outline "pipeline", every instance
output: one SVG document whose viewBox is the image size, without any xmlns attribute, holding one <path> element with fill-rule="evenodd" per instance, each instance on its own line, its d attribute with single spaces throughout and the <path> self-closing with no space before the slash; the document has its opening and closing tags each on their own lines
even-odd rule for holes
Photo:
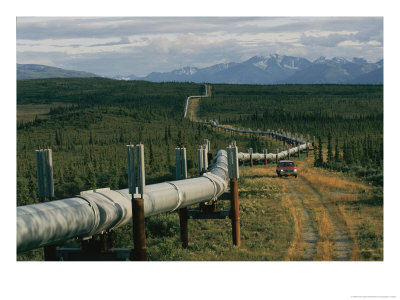
<svg viewBox="0 0 400 300">
<path fill-rule="evenodd" d="M 199 98 L 208 97 L 208 92 L 207 85 L 205 85 L 205 95 L 199 96 L 189 96 L 186 100 L 186 102 L 184 114 L 184 118 L 186 118 L 187 114 L 188 106 L 189 106 L 189 102 L 191 98 Z"/>
<path fill-rule="evenodd" d="M 17 207 L 17 253 L 62 242 L 75 237 L 88 237 L 98 233 L 109 231 L 133 221 L 132 220 L 131 196 L 128 189 L 119 190 L 100 189 L 92 191 L 84 192 L 78 196 L 71 198 L 36 204 Z M 146 191 L 144 195 L 144 209 L 145 217 L 172 211 L 198 203 L 215 199 L 227 190 L 228 182 L 227 151 L 219 150 L 215 158 L 215 163 L 209 167 L 209 171 L 196 178 L 160 183 L 146 186 Z"/>
<path fill-rule="evenodd" d="M 234 132 L 239 133 L 255 134 L 265 136 L 269 135 L 274 136 L 278 139 L 285 141 L 291 144 L 298 144 L 298 146 L 280 152 L 275 154 L 273 153 L 267 153 L 266 156 L 267 160 L 276 160 L 276 155 L 280 159 L 287 157 L 289 152 L 291 155 L 309 148 L 311 144 L 307 141 L 304 141 L 303 139 L 286 136 L 284 134 L 274 131 L 259 131 L 261 130 L 254 131 L 250 129 L 246 130 L 242 129 L 237 129 L 217 124 L 217 121 L 194 121 L 194 122 L 212 126 L 212 127 Z M 250 160 L 250 154 L 241 152 L 237 154 L 240 161 L 245 161 Z M 265 158 L 263 153 L 253 153 L 252 156 L 253 160 L 258 161 L 264 160 Z"/>
</svg>

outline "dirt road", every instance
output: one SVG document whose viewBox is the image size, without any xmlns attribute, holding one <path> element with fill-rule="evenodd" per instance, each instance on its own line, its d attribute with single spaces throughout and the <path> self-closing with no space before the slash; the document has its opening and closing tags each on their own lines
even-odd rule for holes
<svg viewBox="0 0 400 300">
<path fill-rule="evenodd" d="M 300 260 L 327 260 L 346 261 L 350 260 L 352 248 L 352 241 L 349 237 L 346 225 L 335 213 L 330 203 L 328 203 L 323 194 L 310 182 L 304 177 L 300 175 L 297 179 L 293 178 L 281 178 L 285 185 L 285 196 L 289 198 L 289 202 L 297 209 L 301 218 L 299 229 L 300 233 L 300 237 L 303 241 L 304 247 L 303 254 Z"/>
</svg>

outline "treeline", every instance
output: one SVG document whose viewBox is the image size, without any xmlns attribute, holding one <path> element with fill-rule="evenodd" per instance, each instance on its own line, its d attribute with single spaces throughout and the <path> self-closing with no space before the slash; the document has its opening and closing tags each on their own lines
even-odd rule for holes
<svg viewBox="0 0 400 300">
<path fill-rule="evenodd" d="M 383 185 L 383 139 L 366 135 L 365 137 L 351 138 L 340 143 L 338 139 L 332 142 L 332 137 L 329 132 L 327 139 L 326 148 L 320 136 L 318 137 L 316 147 L 317 152 L 314 164 L 317 167 L 322 167 L 338 171 L 354 173 L 357 176 L 361 177 L 378 185 Z"/>
<path fill-rule="evenodd" d="M 17 104 L 48 103 L 61 102 L 81 104 L 105 104 L 128 103 L 146 102 L 151 100 L 153 105 L 161 105 L 166 101 L 170 104 L 183 106 L 181 99 L 190 95 L 201 94 L 205 92 L 204 85 L 198 84 L 169 82 L 155 83 L 143 81 L 122 81 L 95 77 L 97 78 L 58 78 L 27 80 L 17 80 Z M 171 97 L 175 100 L 171 102 Z"/>
</svg>

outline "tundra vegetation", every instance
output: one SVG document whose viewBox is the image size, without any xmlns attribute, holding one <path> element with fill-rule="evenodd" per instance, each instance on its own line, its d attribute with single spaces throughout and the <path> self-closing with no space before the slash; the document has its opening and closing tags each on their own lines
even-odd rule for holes
<svg viewBox="0 0 400 300">
<path fill-rule="evenodd" d="M 301 175 L 296 182 L 294 178 L 279 180 L 274 175 L 274 163 L 267 166 L 242 167 L 239 183 L 242 242 L 242 247 L 232 247 L 230 220 L 189 220 L 189 247 L 182 250 L 179 239 L 179 217 L 177 213 L 168 213 L 146 218 L 147 249 L 150 260 L 298 260 L 305 259 L 304 252 L 315 250 L 313 260 L 332 260 L 338 257 L 338 232 L 345 231 L 348 242 L 344 247 L 352 260 L 383 260 L 383 220 L 382 171 L 383 123 L 382 86 L 274 86 L 212 85 L 212 97 L 193 101 L 190 118 L 218 120 L 222 124 L 255 129 L 281 129 L 319 137 L 320 152 L 298 161 Z M 35 149 L 49 147 L 53 149 L 55 199 L 63 199 L 77 194 L 83 190 L 104 187 L 118 189 L 127 187 L 127 177 L 125 144 L 142 142 L 145 146 L 146 183 L 150 184 L 175 179 L 174 147 L 184 145 L 187 149 L 189 177 L 198 176 L 196 150 L 205 138 L 210 139 L 212 153 L 225 148 L 231 140 L 236 140 L 240 151 L 245 151 L 251 146 L 256 153 L 266 148 L 273 152 L 278 148 L 284 150 L 282 142 L 269 138 L 227 133 L 183 119 L 186 96 L 204 94 L 204 85 L 189 83 L 153 83 L 141 81 L 119 81 L 100 78 L 75 78 L 71 79 L 46 79 L 17 81 L 17 206 L 38 203 L 36 178 Z M 116 247 L 132 247 L 132 226 L 127 225 L 115 231 Z M 42 249 L 36 249 L 18 255 L 17 260 L 43 260 Z M 315 229 L 315 246 L 305 242 L 306 229 Z M 77 246 L 77 240 L 69 240 L 66 245 Z M 221 208 L 229 208 L 229 203 L 220 201 Z M 313 167 L 318 157 L 323 159 Z M 309 216 L 309 223 L 305 218 L 306 212 Z M 361 156 L 367 152 L 367 158 Z"/>
</svg>

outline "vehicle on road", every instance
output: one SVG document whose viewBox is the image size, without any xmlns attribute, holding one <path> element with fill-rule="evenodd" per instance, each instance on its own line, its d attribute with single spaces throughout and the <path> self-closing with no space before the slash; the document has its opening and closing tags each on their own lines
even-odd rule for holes
<svg viewBox="0 0 400 300">
<path fill-rule="evenodd" d="M 297 170 L 297 167 L 293 161 L 287 160 L 280 160 L 277 165 L 276 170 L 278 177 L 287 176 L 294 176 L 296 179 L 298 174 Z"/>
</svg>

